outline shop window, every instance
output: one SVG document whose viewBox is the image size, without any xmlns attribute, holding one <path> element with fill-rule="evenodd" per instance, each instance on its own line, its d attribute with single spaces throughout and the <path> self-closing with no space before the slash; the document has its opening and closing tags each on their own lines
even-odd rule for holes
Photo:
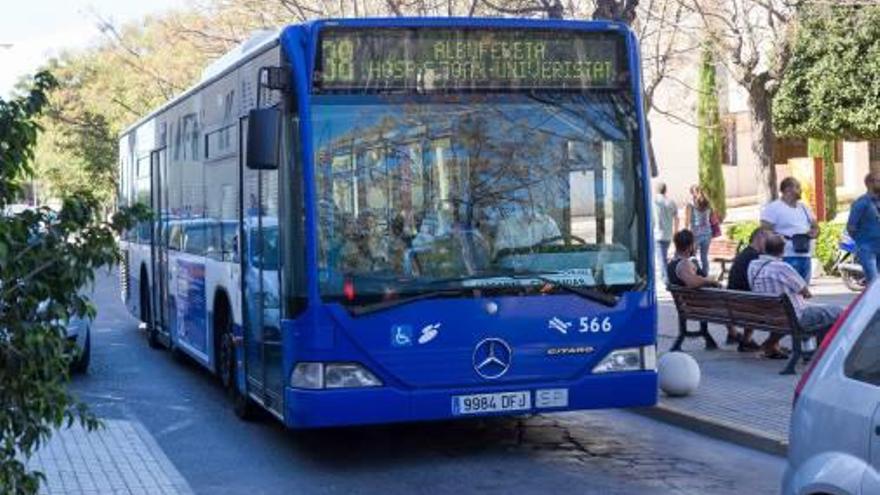
<svg viewBox="0 0 880 495">
<path fill-rule="evenodd" d="M 808 157 L 808 153 L 807 140 L 799 138 L 776 138 L 774 149 L 774 163 L 778 165 L 786 164 L 791 159 Z"/>
<path fill-rule="evenodd" d="M 734 166 L 738 165 L 737 143 L 737 136 L 736 115 L 731 115 L 721 120 L 722 130 L 722 163 L 729 166 Z"/>
</svg>

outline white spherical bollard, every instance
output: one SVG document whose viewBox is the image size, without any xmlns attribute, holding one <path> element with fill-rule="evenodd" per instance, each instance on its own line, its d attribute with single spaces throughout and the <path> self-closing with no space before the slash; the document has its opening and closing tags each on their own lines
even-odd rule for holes
<svg viewBox="0 0 880 495">
<path fill-rule="evenodd" d="M 688 354 L 681 352 L 668 352 L 660 357 L 658 364 L 658 376 L 660 389 L 667 395 L 673 397 L 683 397 L 691 394 L 698 388 L 701 378 L 701 374 L 699 366 L 696 360 Z"/>
</svg>

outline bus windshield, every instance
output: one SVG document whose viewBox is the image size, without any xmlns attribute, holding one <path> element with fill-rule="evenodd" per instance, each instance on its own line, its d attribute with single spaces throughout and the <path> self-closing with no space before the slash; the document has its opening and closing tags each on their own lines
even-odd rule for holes
<svg viewBox="0 0 880 495">
<path fill-rule="evenodd" d="M 646 280 L 646 217 L 642 190 L 637 120 L 632 96 L 624 91 L 535 91 L 523 92 L 428 95 L 314 95 L 313 108 L 320 286 L 324 299 L 366 301 L 387 298 L 389 294 L 415 294 L 462 288 L 507 290 L 541 286 L 547 282 L 612 291 L 628 289 Z"/>
</svg>

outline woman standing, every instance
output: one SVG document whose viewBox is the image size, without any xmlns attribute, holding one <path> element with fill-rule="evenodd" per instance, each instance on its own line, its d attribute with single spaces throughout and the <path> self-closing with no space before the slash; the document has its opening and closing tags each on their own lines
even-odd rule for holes
<svg viewBox="0 0 880 495">
<path fill-rule="evenodd" d="M 713 234 L 711 221 L 712 217 L 712 209 L 709 201 L 700 186 L 694 185 L 690 187 L 691 199 L 687 205 L 685 215 L 685 223 L 688 229 L 693 232 L 696 244 L 699 251 L 700 263 L 700 268 L 703 275 L 708 277 L 709 271 L 709 250 Z"/>
</svg>

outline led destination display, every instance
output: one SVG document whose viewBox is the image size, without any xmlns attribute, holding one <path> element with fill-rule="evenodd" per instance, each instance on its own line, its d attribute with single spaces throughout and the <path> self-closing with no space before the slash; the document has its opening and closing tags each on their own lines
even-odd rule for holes
<svg viewBox="0 0 880 495">
<path fill-rule="evenodd" d="M 627 81 L 627 75 L 622 36 L 616 33 L 593 33 L 573 31 L 510 30 L 438 29 L 329 29 L 322 33 L 318 65 L 315 76 L 316 91 L 337 90 L 351 90 L 355 91 L 388 90 L 438 91 L 460 89 L 595 89 L 616 87 Z"/>
</svg>

